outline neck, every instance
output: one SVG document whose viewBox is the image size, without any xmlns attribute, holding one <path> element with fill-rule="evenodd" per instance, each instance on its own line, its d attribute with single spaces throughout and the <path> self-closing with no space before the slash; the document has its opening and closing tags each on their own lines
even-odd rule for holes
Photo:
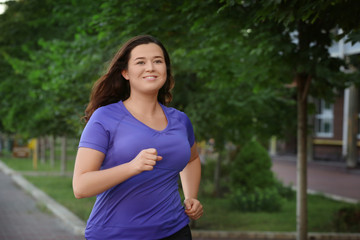
<svg viewBox="0 0 360 240">
<path fill-rule="evenodd" d="M 150 116 L 155 115 L 160 106 L 161 109 L 161 107 L 159 103 L 158 104 L 157 96 L 143 96 L 145 95 L 139 96 L 134 97 L 136 96 L 131 95 L 129 98 L 124 101 L 124 104 L 128 110 L 132 111 L 133 113 Z"/>
</svg>

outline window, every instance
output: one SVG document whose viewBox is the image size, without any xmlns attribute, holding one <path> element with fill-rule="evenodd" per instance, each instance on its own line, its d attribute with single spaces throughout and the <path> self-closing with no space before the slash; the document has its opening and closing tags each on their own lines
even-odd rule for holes
<svg viewBox="0 0 360 240">
<path fill-rule="evenodd" d="M 315 116 L 315 133 L 317 137 L 324 137 L 329 138 L 333 137 L 333 119 L 334 115 L 333 110 L 333 104 L 327 103 L 323 100 L 319 100 L 317 106 L 317 113 Z"/>
</svg>

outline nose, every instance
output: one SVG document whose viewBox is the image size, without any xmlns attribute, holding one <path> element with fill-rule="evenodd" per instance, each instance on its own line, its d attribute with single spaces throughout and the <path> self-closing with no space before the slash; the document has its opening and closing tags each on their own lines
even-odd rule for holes
<svg viewBox="0 0 360 240">
<path fill-rule="evenodd" d="M 151 72 L 154 70 L 154 66 L 152 62 L 150 60 L 146 65 L 146 71 Z"/>
</svg>

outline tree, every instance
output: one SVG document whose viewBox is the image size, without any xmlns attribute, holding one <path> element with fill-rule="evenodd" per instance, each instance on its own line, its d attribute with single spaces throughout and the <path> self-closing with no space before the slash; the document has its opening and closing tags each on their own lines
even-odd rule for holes
<svg viewBox="0 0 360 240">
<path fill-rule="evenodd" d="M 92 60 L 97 58 L 97 54 L 89 55 L 89 45 L 93 44 L 94 39 L 90 28 L 87 28 L 89 20 L 96 11 L 99 3 L 88 4 L 84 7 L 85 1 L 73 1 L 65 0 L 57 2 L 43 0 L 39 1 L 30 1 L 8 2 L 9 7 L 5 13 L 0 16 L 1 20 L 0 28 L 4 34 L 0 38 L 0 62 L 2 62 L 2 79 L 0 85 L 0 92 L 4 97 L 1 103 L 1 121 L 7 130 L 20 133 L 27 137 L 38 137 L 47 135 L 60 136 L 77 136 L 81 128 L 79 119 L 81 112 L 84 107 L 90 86 L 89 80 L 95 77 L 100 67 L 94 67 L 90 70 L 88 64 Z M 62 159 L 66 159 L 65 152 L 62 151 Z M 81 35 L 89 34 L 89 38 L 85 38 Z M 76 38 L 80 41 L 72 41 Z"/>
<path fill-rule="evenodd" d="M 333 97 L 334 89 L 342 89 L 354 80 L 353 76 L 345 75 L 339 69 L 348 67 L 345 63 L 339 59 L 331 58 L 327 49 L 333 41 L 360 28 L 357 17 L 360 12 L 357 1 L 309 1 L 305 0 L 291 1 L 247 1 L 227 1 L 225 8 L 229 8 L 238 13 L 242 28 L 249 29 L 250 33 L 246 45 L 254 51 L 268 49 L 279 62 L 273 62 L 275 69 L 280 63 L 283 68 L 291 70 L 292 73 L 285 75 L 289 78 L 285 81 L 281 78 L 283 84 L 291 84 L 296 87 L 297 104 L 298 168 L 298 198 L 297 217 L 298 221 L 297 228 L 298 232 L 297 239 L 307 239 L 306 175 L 306 164 L 307 106 L 307 98 L 309 94 L 315 97 L 328 99 Z M 268 45 L 270 36 L 278 36 L 280 41 L 275 45 Z M 336 28 L 342 28 L 343 34 L 337 35 Z M 345 18 L 343 12 L 348 12 Z"/>
<path fill-rule="evenodd" d="M 52 133 L 58 135 L 66 132 L 72 136 L 78 128 L 78 119 L 86 103 L 89 90 L 102 68 L 101 64 L 110 58 L 117 49 L 119 44 L 132 36 L 140 34 L 152 34 L 164 42 L 172 56 L 174 71 L 177 85 L 174 91 L 174 100 L 172 105 L 187 112 L 194 123 L 197 140 L 215 138 L 217 151 L 222 152 L 226 141 L 242 144 L 255 135 L 262 140 L 283 130 L 285 125 L 274 124 L 278 118 L 289 119 L 292 103 L 285 98 L 287 90 L 281 87 L 276 80 L 271 82 L 272 88 L 267 88 L 268 80 L 276 76 L 282 68 L 274 70 L 269 67 L 280 57 L 272 59 L 275 54 L 265 48 L 271 44 L 258 47 L 252 52 L 243 42 L 249 35 L 248 29 L 238 28 L 237 13 L 227 9 L 219 10 L 224 4 L 214 0 L 197 2 L 191 1 L 125 1 L 112 0 L 90 4 L 79 1 L 64 0 L 56 4 L 43 0 L 43 6 L 36 6 L 41 2 L 35 2 L 30 6 L 23 2 L 18 2 L 10 9 L 2 27 L 10 32 L 4 39 L 9 42 L 14 37 L 20 38 L 16 46 L 24 46 L 17 52 L 3 51 L 4 60 L 10 73 L 0 90 L 7 94 L 7 101 L 2 109 L 5 116 L 2 120 L 8 128 L 34 136 Z M 14 26 L 19 32 L 11 34 L 11 28 L 6 28 L 13 24 L 12 14 L 28 14 L 27 19 L 35 19 L 38 24 L 30 24 L 23 19 Z M 14 94 L 13 77 L 18 76 L 18 83 L 25 85 L 19 98 L 12 98 L 8 93 Z M 30 40 L 31 44 L 20 40 L 29 31 L 36 32 Z M 42 10 L 29 13 L 31 7 Z M 254 72 L 253 66 L 260 63 Z M 219 161 L 225 156 L 220 154 Z M 74 26 L 73 22 L 80 23 Z"/>
</svg>

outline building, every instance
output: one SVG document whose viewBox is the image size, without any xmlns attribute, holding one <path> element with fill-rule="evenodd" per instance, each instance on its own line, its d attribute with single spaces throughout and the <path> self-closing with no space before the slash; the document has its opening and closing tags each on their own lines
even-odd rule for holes
<svg viewBox="0 0 360 240">
<path fill-rule="evenodd" d="M 355 86 L 351 86 L 338 96 L 334 103 L 328 103 L 321 99 L 317 99 L 313 101 L 316 106 L 316 114 L 310 117 L 308 125 L 313 126 L 313 133 L 308 139 L 308 160 L 321 161 L 328 161 L 345 162 L 348 167 L 355 167 L 360 166 L 360 104 L 359 91 Z M 343 39 L 335 43 L 329 48 L 329 52 L 332 57 L 338 57 L 343 59 L 351 55 L 360 54 L 360 43 L 352 44 Z M 296 154 L 296 138 L 291 137 L 284 142 L 276 145 L 282 153 Z M 274 143 L 272 143 L 270 152 L 274 154 Z"/>
</svg>

